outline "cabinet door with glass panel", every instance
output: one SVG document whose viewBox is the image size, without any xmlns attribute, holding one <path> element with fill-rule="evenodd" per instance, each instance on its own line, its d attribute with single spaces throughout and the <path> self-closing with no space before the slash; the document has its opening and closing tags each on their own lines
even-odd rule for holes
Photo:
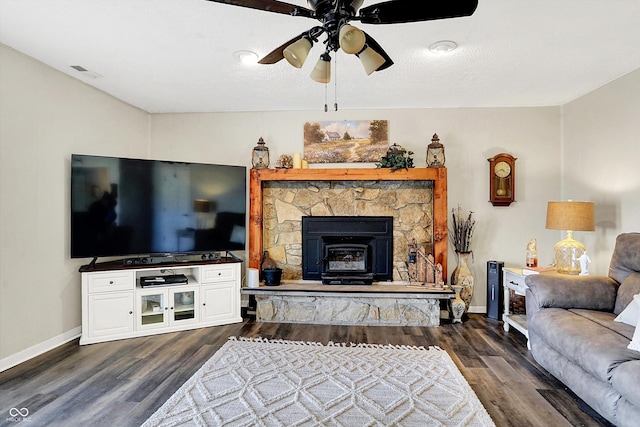
<svg viewBox="0 0 640 427">
<path fill-rule="evenodd" d="M 198 317 L 196 309 L 197 305 L 197 293 L 195 287 L 183 287 L 169 288 L 147 289 L 137 291 L 138 303 L 138 320 L 137 329 L 141 330 L 159 328 L 181 324 L 194 323 L 198 323 Z"/>
</svg>

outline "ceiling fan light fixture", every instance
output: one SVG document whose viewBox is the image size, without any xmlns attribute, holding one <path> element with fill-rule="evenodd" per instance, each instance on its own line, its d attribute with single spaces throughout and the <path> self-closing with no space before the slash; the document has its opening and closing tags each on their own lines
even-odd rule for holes
<svg viewBox="0 0 640 427">
<path fill-rule="evenodd" d="M 331 58 L 329 54 L 325 52 L 321 56 L 311 74 L 311 78 L 315 81 L 319 83 L 329 83 L 331 78 Z"/>
<path fill-rule="evenodd" d="M 345 53 L 350 54 L 355 54 L 361 51 L 364 47 L 366 42 L 366 38 L 364 32 L 356 27 L 348 24 L 344 24 L 340 29 L 339 34 L 339 44 L 341 48 Z"/>
<path fill-rule="evenodd" d="M 301 68 L 305 62 L 309 52 L 312 48 L 313 44 L 308 38 L 304 37 L 293 43 L 283 50 L 283 55 L 288 62 L 293 66 L 297 68 Z"/>
<path fill-rule="evenodd" d="M 363 65 L 367 74 L 367 75 L 371 75 L 375 71 L 376 71 L 385 64 L 386 60 L 383 56 L 367 45 L 363 50 L 357 54 Z"/>
</svg>

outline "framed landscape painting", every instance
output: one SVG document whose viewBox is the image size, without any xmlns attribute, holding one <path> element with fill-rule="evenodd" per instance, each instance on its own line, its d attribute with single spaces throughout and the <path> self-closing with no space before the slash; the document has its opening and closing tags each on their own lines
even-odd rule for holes
<svg viewBox="0 0 640 427">
<path fill-rule="evenodd" d="M 386 153 L 389 145 L 388 138 L 388 120 L 358 120 L 356 121 L 322 122 L 307 122 L 304 126 L 304 159 L 310 163 L 343 163 L 366 162 L 379 162 Z"/>
</svg>

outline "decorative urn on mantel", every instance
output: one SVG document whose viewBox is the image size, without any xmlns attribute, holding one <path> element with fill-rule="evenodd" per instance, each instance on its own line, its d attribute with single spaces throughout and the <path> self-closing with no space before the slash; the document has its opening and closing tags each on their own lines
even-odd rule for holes
<svg viewBox="0 0 640 427">
<path fill-rule="evenodd" d="M 469 256 L 472 255 L 471 244 L 471 240 L 476 222 L 473 218 L 473 212 L 469 212 L 466 217 L 462 217 L 462 210 L 458 205 L 458 208 L 452 210 L 452 221 L 450 237 L 457 256 L 457 265 L 452 273 L 450 286 L 462 300 L 465 304 L 465 313 L 469 310 L 470 303 L 473 295 L 474 285 L 474 277 L 468 265 Z"/>
</svg>

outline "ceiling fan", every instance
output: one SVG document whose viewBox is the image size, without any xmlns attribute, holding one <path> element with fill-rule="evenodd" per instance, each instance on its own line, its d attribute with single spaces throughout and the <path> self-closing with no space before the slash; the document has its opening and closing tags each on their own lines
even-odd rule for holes
<svg viewBox="0 0 640 427">
<path fill-rule="evenodd" d="M 311 74 L 312 79 L 321 83 L 328 83 L 330 79 L 330 52 L 334 52 L 341 48 L 345 53 L 356 55 L 361 61 L 367 74 L 383 70 L 393 65 L 393 61 L 376 41 L 365 32 L 349 24 L 350 21 L 359 21 L 365 24 L 395 24 L 471 16 L 477 8 L 478 0 L 448 0 L 431 1 L 426 4 L 421 4 L 415 0 L 391 0 L 360 8 L 364 0 L 307 0 L 308 8 L 303 7 L 276 0 L 207 0 L 214 2 L 262 10 L 269 12 L 316 19 L 322 23 L 291 39 L 275 49 L 259 61 L 260 64 L 275 64 L 284 58 L 296 68 L 301 68 L 305 61 L 311 48 L 322 34 L 326 34 L 325 50 Z"/>
</svg>

